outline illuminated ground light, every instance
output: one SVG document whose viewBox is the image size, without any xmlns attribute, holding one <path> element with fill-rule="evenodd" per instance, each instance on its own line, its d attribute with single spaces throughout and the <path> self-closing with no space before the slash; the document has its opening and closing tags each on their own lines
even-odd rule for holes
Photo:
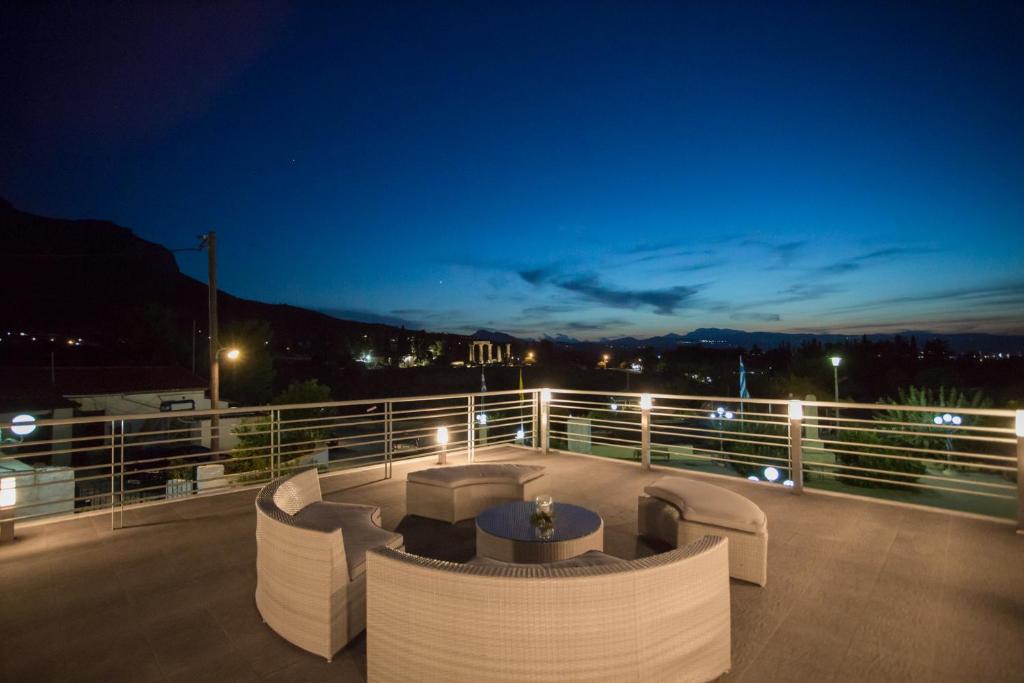
<svg viewBox="0 0 1024 683">
<path fill-rule="evenodd" d="M 21 414 L 16 416 L 11 420 L 12 424 L 10 431 L 16 435 L 21 436 L 26 436 L 34 432 L 36 428 L 34 416 L 26 414 Z"/>
</svg>

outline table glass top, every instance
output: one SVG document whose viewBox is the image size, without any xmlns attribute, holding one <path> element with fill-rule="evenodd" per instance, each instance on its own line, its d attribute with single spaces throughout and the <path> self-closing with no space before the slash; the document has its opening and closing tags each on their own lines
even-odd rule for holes
<svg viewBox="0 0 1024 683">
<path fill-rule="evenodd" d="M 554 528 L 545 533 L 531 522 L 531 517 L 537 508 L 532 500 L 505 504 L 484 510 L 476 517 L 476 525 L 482 530 L 494 536 L 519 541 L 554 542 L 577 539 L 595 532 L 602 526 L 602 519 L 597 513 L 582 507 L 566 503 L 554 502 Z"/>
</svg>

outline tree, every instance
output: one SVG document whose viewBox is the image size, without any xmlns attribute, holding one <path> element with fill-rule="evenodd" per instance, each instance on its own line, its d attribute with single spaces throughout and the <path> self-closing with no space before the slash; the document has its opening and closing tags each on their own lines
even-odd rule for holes
<svg viewBox="0 0 1024 683">
<path fill-rule="evenodd" d="M 280 409 L 278 416 L 279 422 L 275 426 L 269 413 L 244 421 L 233 431 L 239 442 L 230 455 L 234 461 L 229 467 L 231 472 L 265 471 L 270 469 L 270 460 L 273 431 L 278 433 L 279 458 L 278 467 L 285 468 L 299 457 L 316 451 L 329 434 L 328 419 L 334 412 L 328 408 Z M 315 404 L 329 402 L 331 398 L 329 387 L 321 385 L 314 379 L 293 382 L 272 400 L 274 405 Z"/>
<path fill-rule="evenodd" d="M 905 448 L 923 449 L 931 451 L 954 450 L 950 435 L 956 433 L 956 426 L 966 426 L 975 422 L 971 416 L 957 416 L 961 421 L 955 426 L 934 424 L 936 412 L 925 410 L 909 410 L 896 407 L 875 412 L 872 418 L 880 424 L 869 426 L 874 431 L 859 431 L 839 430 L 831 447 L 836 450 L 836 457 L 839 464 L 879 471 L 865 472 L 853 472 L 846 476 L 837 473 L 837 480 L 853 486 L 903 488 L 906 484 L 915 482 L 927 471 L 926 463 L 913 458 L 944 459 L 954 463 L 958 458 L 938 454 L 901 450 Z M 889 405 L 940 409 L 954 412 L 959 408 L 984 408 L 991 404 L 980 391 L 970 397 L 954 388 L 948 391 L 942 386 L 938 391 L 910 386 L 898 389 L 897 401 L 887 400 Z"/>
</svg>

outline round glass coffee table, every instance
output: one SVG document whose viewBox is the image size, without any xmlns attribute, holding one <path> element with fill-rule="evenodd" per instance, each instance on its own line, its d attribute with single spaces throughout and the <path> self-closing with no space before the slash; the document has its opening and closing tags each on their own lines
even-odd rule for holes
<svg viewBox="0 0 1024 683">
<path fill-rule="evenodd" d="M 537 508 L 532 500 L 505 504 L 484 510 L 476 518 L 476 555 L 506 562 L 523 563 L 542 563 L 572 558 L 591 550 L 603 550 L 603 520 L 597 513 L 582 507 L 566 503 L 554 502 L 554 525 L 548 529 L 542 529 L 531 523 L 531 517 Z"/>
</svg>

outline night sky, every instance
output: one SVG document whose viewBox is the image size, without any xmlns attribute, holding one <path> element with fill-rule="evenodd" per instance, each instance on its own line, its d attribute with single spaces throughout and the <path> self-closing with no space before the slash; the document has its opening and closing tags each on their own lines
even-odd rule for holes
<svg viewBox="0 0 1024 683">
<path fill-rule="evenodd" d="M 912 330 L 1024 332 L 1024 3 L 822 3 L 665 2 L 300 4 L 4 2 L 0 10 L 0 194 L 22 210 L 48 215 L 110 219 L 170 248 L 193 246 L 200 231 L 218 230 L 221 288 L 240 296 L 306 306 L 348 317 L 454 331 L 494 328 L 521 335 L 642 336 L 714 326 L 755 330 L 851 332 Z M 182 270 L 205 280 L 205 256 L 181 254 Z"/>
</svg>

